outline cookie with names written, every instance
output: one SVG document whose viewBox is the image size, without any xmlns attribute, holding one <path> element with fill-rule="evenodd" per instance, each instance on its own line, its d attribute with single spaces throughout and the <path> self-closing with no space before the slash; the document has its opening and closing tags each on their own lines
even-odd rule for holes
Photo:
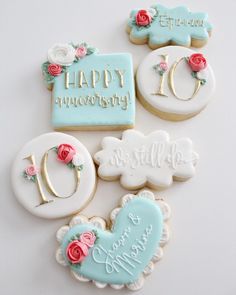
<svg viewBox="0 0 236 295">
<path fill-rule="evenodd" d="M 132 128 L 135 121 L 135 96 L 132 59 L 130 54 L 126 53 L 98 54 L 98 50 L 85 43 L 78 44 L 56 44 L 48 50 L 48 57 L 46 62 L 42 66 L 43 76 L 48 88 L 52 91 L 52 124 L 55 130 L 119 130 Z"/>
<path fill-rule="evenodd" d="M 69 267 L 74 278 L 85 283 L 91 281 L 99 288 L 103 288 L 109 285 L 116 290 L 126 287 L 133 291 L 140 289 L 144 283 L 145 277 L 153 271 L 154 263 L 160 260 L 163 255 L 163 246 L 169 241 L 169 231 L 166 223 L 170 216 L 170 207 L 162 200 L 156 200 L 152 192 L 148 191 L 142 191 L 135 195 L 129 194 L 124 196 L 121 200 L 120 207 L 115 208 L 110 215 L 110 225 L 109 228 L 105 220 L 99 217 L 93 217 L 90 219 L 82 215 L 75 216 L 68 225 L 60 228 L 57 233 L 57 239 L 60 245 L 56 253 L 56 259 L 61 265 Z"/>
<path fill-rule="evenodd" d="M 215 90 L 215 79 L 213 71 L 205 56 L 190 49 L 178 46 L 167 46 L 153 51 L 146 56 L 139 66 L 136 74 L 137 96 L 145 108 L 154 114 L 164 119 L 175 121 L 184 120 L 193 117 L 202 111 L 206 106 L 210 100 Z"/>
<path fill-rule="evenodd" d="M 195 173 L 195 166 L 198 159 L 198 154 L 193 149 L 193 145 L 191 140 L 187 138 L 183 138 L 171 141 L 167 132 L 163 131 L 155 131 L 146 136 L 139 132 L 134 130 L 128 130 L 123 132 L 122 138 L 118 139 L 114 137 L 105 137 L 101 142 L 102 150 L 93 155 L 95 162 L 99 165 L 98 170 L 99 177 L 105 180 L 110 181 L 119 179 L 122 186 L 130 190 L 133 190 L 147 186 L 154 189 L 161 189 L 169 187 L 174 180 L 183 181 L 192 177 Z"/>
<path fill-rule="evenodd" d="M 45 218 L 58 218 L 67 216 L 78 212 L 86 206 L 92 198 L 94 194 L 96 186 L 96 174 L 93 161 L 89 153 L 83 144 L 74 137 L 61 133 L 54 133 L 44 134 L 34 139 L 25 145 L 19 152 L 13 164 L 11 176 L 13 189 L 17 199 L 28 211 L 37 216 Z"/>
<path fill-rule="evenodd" d="M 131 12 L 127 27 L 127 31 L 129 34 L 131 42 L 138 44 L 143 44 L 147 43 L 151 49 L 156 49 L 163 46 L 170 45 L 178 45 L 188 47 L 192 46 L 195 47 L 201 47 L 207 43 L 212 30 L 212 26 L 208 21 L 208 14 L 200 12 L 196 13 L 190 12 L 186 7 L 182 6 L 170 9 L 159 4 L 155 4 L 148 9 L 136 9 Z"/>
</svg>

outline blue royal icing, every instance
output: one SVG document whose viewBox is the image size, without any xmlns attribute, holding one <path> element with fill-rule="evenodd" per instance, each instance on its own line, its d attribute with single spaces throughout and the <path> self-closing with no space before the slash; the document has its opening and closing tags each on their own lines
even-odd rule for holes
<svg viewBox="0 0 236 295">
<path fill-rule="evenodd" d="M 63 68 L 63 72 L 52 80 L 46 83 L 53 83 L 52 92 L 52 124 L 55 129 L 77 129 L 89 127 L 103 126 L 107 129 L 117 128 L 118 129 L 125 129 L 129 127 L 133 127 L 135 119 L 135 94 L 134 87 L 133 68 L 131 55 L 126 53 L 108 54 L 99 55 L 95 52 L 82 58 L 68 66 Z M 48 74 L 45 69 L 46 77 L 48 77 Z M 49 64 L 46 62 L 44 68 Z M 49 80 L 51 77 L 49 74 Z"/>
<path fill-rule="evenodd" d="M 82 224 L 76 225 L 69 230 L 64 237 L 61 246 L 62 252 L 65 260 L 74 272 L 89 279 L 110 284 L 126 284 L 134 282 L 137 280 L 154 255 L 159 245 L 163 229 L 163 216 L 159 206 L 152 200 L 140 197 L 131 200 L 120 210 L 116 218 L 115 222 L 111 231 L 98 229 L 91 224 Z M 88 231 L 92 231 L 96 232 L 97 240 L 93 247 L 89 249 L 89 255 L 79 264 L 71 264 L 68 260 L 66 254 L 66 250 L 69 243 L 77 236 Z"/>
<path fill-rule="evenodd" d="M 139 10 L 134 10 L 131 12 L 128 24 L 131 30 L 130 35 L 134 38 L 140 39 L 149 38 L 149 44 L 151 44 L 158 47 L 171 42 L 180 45 L 189 47 L 191 44 L 191 39 L 203 40 L 207 40 L 212 29 L 211 24 L 207 20 L 209 16 L 205 13 L 193 13 L 189 11 L 186 7 L 182 6 L 177 7 L 172 9 L 167 8 L 161 5 L 157 4 L 158 5 L 153 5 L 150 10 L 152 14 L 154 10 L 154 16 L 150 25 L 144 26 L 138 26 L 135 21 L 135 16 Z"/>
</svg>

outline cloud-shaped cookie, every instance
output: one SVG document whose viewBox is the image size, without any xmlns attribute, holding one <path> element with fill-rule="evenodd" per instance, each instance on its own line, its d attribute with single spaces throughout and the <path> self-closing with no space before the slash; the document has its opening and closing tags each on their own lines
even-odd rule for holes
<svg viewBox="0 0 236 295">
<path fill-rule="evenodd" d="M 128 130 L 123 133 L 121 140 L 113 137 L 105 137 L 102 141 L 102 150 L 98 152 L 94 155 L 95 162 L 99 165 L 98 174 L 102 179 L 110 181 L 115 180 L 120 178 L 120 182 L 122 186 L 128 189 L 137 189 L 146 186 L 157 189 L 160 188 L 165 188 L 171 185 L 174 179 L 182 181 L 191 178 L 195 173 L 195 166 L 199 155 L 193 151 L 192 142 L 189 138 L 178 139 L 174 141 L 170 141 L 168 133 L 164 131 L 155 131 L 146 136 L 137 131 L 132 130 Z"/>
<path fill-rule="evenodd" d="M 127 30 L 130 35 L 130 40 L 136 44 L 143 44 L 148 43 L 150 48 L 155 49 L 170 44 L 184 46 L 202 47 L 207 42 L 212 30 L 212 25 L 207 20 L 209 16 L 205 13 L 192 13 L 186 7 L 182 6 L 170 9 L 158 4 L 152 6 L 150 9 L 144 10 L 137 9 L 132 11 L 128 21 Z"/>
</svg>

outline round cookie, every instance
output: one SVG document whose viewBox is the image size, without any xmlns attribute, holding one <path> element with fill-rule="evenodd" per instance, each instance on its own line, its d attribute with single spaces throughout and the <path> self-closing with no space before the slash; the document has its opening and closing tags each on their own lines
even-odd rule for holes
<svg viewBox="0 0 236 295">
<path fill-rule="evenodd" d="M 13 164 L 11 177 L 13 189 L 17 199 L 28 211 L 37 216 L 44 218 L 58 218 L 67 216 L 75 213 L 81 210 L 86 206 L 93 196 L 96 188 L 96 175 L 93 161 L 89 153 L 83 144 L 75 138 L 69 135 L 57 132 L 44 134 L 27 143 L 19 152 Z"/>
<path fill-rule="evenodd" d="M 149 191 L 141 191 L 137 195 L 129 194 L 124 196 L 121 200 L 120 205 L 111 212 L 110 217 L 110 226 L 108 226 L 105 220 L 100 217 L 96 217 L 88 218 L 82 215 L 76 215 L 69 224 L 60 228 L 57 232 L 57 239 L 60 245 L 56 252 L 56 259 L 58 263 L 69 268 L 74 278 L 82 282 L 87 282 L 91 281 L 99 288 L 103 288 L 109 286 L 117 290 L 127 287 L 131 291 L 139 290 L 143 286 L 146 276 L 152 273 L 155 263 L 159 261 L 163 255 L 163 248 L 169 239 L 169 230 L 166 223 L 170 217 L 170 207 L 162 200 L 155 200 L 154 194 Z"/>
<path fill-rule="evenodd" d="M 207 105 L 215 89 L 215 77 L 212 69 L 203 55 L 187 48 L 176 46 L 169 46 L 163 48 L 157 49 L 146 56 L 139 66 L 136 74 L 137 94 L 140 101 L 146 109 L 164 119 L 176 121 L 187 119 L 196 115 Z"/>
</svg>

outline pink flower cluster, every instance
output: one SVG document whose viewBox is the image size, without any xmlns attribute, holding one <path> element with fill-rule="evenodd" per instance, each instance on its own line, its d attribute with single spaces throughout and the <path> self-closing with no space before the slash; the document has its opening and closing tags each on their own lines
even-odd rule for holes
<svg viewBox="0 0 236 295">
<path fill-rule="evenodd" d="M 189 65 L 192 70 L 192 71 L 197 72 L 198 72 L 206 68 L 207 66 L 207 62 L 204 56 L 200 53 L 197 53 L 193 54 L 189 57 L 188 62 Z"/>
<path fill-rule="evenodd" d="M 49 64 L 47 69 L 49 74 L 54 77 L 58 76 L 62 73 L 63 69 L 64 68 L 60 65 L 58 64 L 52 63 L 50 64 Z M 75 52 L 75 56 L 79 59 L 83 58 L 87 53 L 87 48 L 81 45 L 82 46 L 77 47 Z"/>
<path fill-rule="evenodd" d="M 78 59 L 79 57 L 79 59 L 84 57 L 85 55 L 86 57 L 87 52 L 87 48 L 83 46 L 79 46 L 76 50 L 76 54 L 75 54 Z"/>
<path fill-rule="evenodd" d="M 137 25 L 140 26 L 145 26 L 149 25 L 152 21 L 152 17 L 150 13 L 146 10 L 139 10 L 136 15 L 135 20 Z"/>
<path fill-rule="evenodd" d="M 162 61 L 164 62 L 160 62 L 159 65 L 160 70 L 163 70 L 161 71 L 166 72 L 168 70 L 168 66 L 166 62 Z"/>
<path fill-rule="evenodd" d="M 89 253 L 89 248 L 93 247 L 96 240 L 96 235 L 91 231 L 89 232 L 85 232 L 80 235 L 80 238 L 69 243 L 66 250 L 66 254 L 69 261 L 73 264 L 81 263 L 86 257 Z"/>
<path fill-rule="evenodd" d="M 66 164 L 67 164 L 72 161 L 73 158 L 76 153 L 76 151 L 74 147 L 68 144 L 60 144 L 57 149 L 57 159 L 62 162 Z"/>
<path fill-rule="evenodd" d="M 39 171 L 39 169 L 34 165 L 29 165 L 25 170 L 26 175 L 30 177 L 35 176 L 36 176 Z"/>
</svg>

